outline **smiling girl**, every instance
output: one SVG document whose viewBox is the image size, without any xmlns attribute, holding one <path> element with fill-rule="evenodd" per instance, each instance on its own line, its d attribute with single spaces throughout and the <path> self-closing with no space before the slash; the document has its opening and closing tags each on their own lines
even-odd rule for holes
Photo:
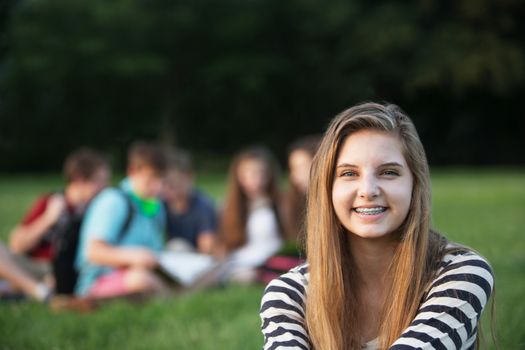
<svg viewBox="0 0 525 350">
<path fill-rule="evenodd" d="M 494 286 L 492 271 L 486 260 L 470 249 L 448 242 L 445 237 L 430 228 L 431 204 L 429 170 L 423 147 L 412 122 L 396 105 L 365 103 L 344 111 L 331 122 L 313 162 L 309 185 L 306 223 L 307 243 L 307 263 L 292 270 L 269 284 L 262 299 L 261 316 L 266 349 L 288 348 L 330 350 L 349 349 L 474 349 L 477 344 L 477 324 Z"/>
</svg>

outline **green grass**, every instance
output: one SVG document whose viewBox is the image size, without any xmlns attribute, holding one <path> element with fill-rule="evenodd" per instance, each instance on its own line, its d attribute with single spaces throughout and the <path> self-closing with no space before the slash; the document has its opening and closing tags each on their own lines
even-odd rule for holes
<svg viewBox="0 0 525 350">
<path fill-rule="evenodd" d="M 525 225 L 525 174 L 523 170 L 474 169 L 474 170 L 442 170 L 433 172 L 434 226 L 446 234 L 449 239 L 465 244 L 477 250 L 489 260 L 495 272 L 496 286 L 496 318 L 497 334 L 501 349 L 525 349 L 525 343 L 525 251 L 525 237 L 522 232 Z M 488 334 L 488 317 L 485 311 L 485 333 Z"/>
<path fill-rule="evenodd" d="M 123 301 L 108 304 L 101 310 L 85 315 L 67 312 L 55 314 L 51 312 L 44 306 L 31 303 L 8 304 L 0 306 L 0 349 L 169 349 L 259 349 L 263 341 L 259 331 L 259 322 L 257 314 L 262 288 L 253 286 L 212 290 L 178 298 L 152 300 L 143 305 L 130 304 Z"/>
<path fill-rule="evenodd" d="M 31 302 L 0 304 L 0 349 L 165 349 L 252 349 L 261 347 L 262 339 L 259 329 L 258 307 L 262 291 L 262 286 L 216 289 L 182 297 L 151 301 L 141 305 L 115 302 L 92 314 L 84 315 L 73 313 L 53 313 L 46 306 Z M 474 169 L 434 169 L 432 178 L 434 202 L 434 225 L 452 240 L 474 247 L 491 262 L 496 275 L 497 295 L 496 327 L 501 349 L 525 349 L 525 255 L 525 239 L 522 233 L 525 222 L 525 169 Z M 4 242 L 9 231 L 16 223 L 38 193 L 60 187 L 60 177 L 50 175 L 42 177 L 24 176 L 0 176 L 0 237 Z M 219 203 L 223 194 L 225 174 L 216 174 L 198 177 L 199 186 L 213 195 Z M 484 328 L 487 335 L 489 314 L 485 311 Z"/>
</svg>

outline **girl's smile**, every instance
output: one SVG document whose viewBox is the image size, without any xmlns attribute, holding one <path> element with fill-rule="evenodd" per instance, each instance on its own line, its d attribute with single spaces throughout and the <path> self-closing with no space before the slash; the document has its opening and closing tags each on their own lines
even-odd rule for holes
<svg viewBox="0 0 525 350">
<path fill-rule="evenodd" d="M 381 218 L 385 215 L 388 208 L 383 206 L 370 206 L 368 207 L 364 206 L 362 207 L 357 207 L 352 209 L 352 211 L 356 213 L 362 220 L 377 220 Z"/>
</svg>

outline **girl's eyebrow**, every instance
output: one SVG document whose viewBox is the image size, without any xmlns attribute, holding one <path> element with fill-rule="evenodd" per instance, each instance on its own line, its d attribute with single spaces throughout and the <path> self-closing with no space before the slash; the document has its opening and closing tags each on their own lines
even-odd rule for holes
<svg viewBox="0 0 525 350">
<path fill-rule="evenodd" d="M 338 165 L 337 164 L 337 168 L 348 168 L 346 167 L 352 168 L 356 168 L 359 166 L 352 164 L 346 163 L 342 163 Z"/>
<path fill-rule="evenodd" d="M 399 163 L 395 162 L 388 162 L 380 165 L 382 166 L 380 167 L 389 167 L 387 166 L 399 167 L 403 168 L 403 165 Z"/>
<path fill-rule="evenodd" d="M 403 165 L 397 162 L 388 162 L 380 165 L 380 167 L 398 167 L 403 168 Z M 358 168 L 358 166 L 353 164 L 346 163 L 342 163 L 338 165 L 337 164 L 337 168 Z"/>
</svg>

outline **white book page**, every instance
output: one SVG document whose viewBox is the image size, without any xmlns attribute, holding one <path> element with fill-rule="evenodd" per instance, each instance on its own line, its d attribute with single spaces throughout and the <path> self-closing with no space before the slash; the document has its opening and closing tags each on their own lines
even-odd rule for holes
<svg viewBox="0 0 525 350">
<path fill-rule="evenodd" d="M 158 262 L 161 269 L 172 278 L 183 286 L 187 287 L 190 286 L 205 274 L 218 265 L 218 263 L 212 256 L 191 252 L 176 252 L 164 251 L 158 257 Z"/>
</svg>

